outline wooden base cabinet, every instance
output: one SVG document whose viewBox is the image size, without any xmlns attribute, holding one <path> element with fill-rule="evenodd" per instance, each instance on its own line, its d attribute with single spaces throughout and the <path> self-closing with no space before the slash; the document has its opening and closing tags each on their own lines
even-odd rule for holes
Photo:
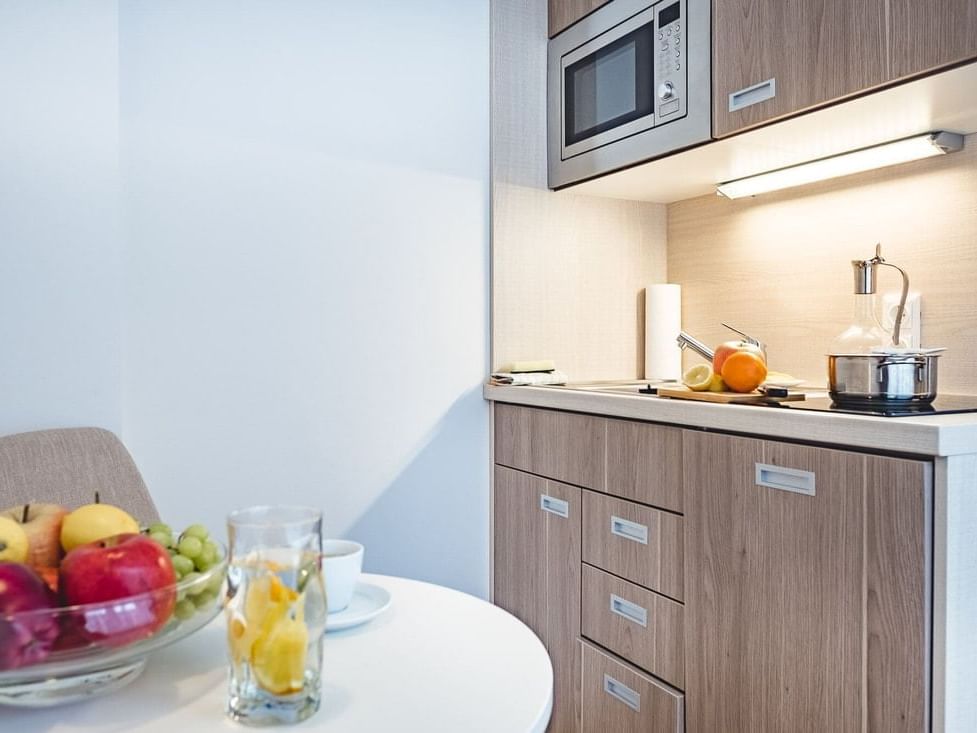
<svg viewBox="0 0 977 733">
<path fill-rule="evenodd" d="M 687 431 L 684 439 L 686 571 L 686 712 L 688 733 L 734 733 L 850 731 L 920 731 L 928 729 L 931 463 L 738 437 Z"/>
<path fill-rule="evenodd" d="M 520 619 L 538 635 L 551 657 L 554 675 L 554 699 L 549 731 L 553 733 L 575 733 L 579 730 L 580 710 L 580 650 L 577 641 L 580 629 L 581 581 L 581 491 L 577 488 L 497 465 L 495 469 L 494 492 L 494 602 Z"/>
</svg>

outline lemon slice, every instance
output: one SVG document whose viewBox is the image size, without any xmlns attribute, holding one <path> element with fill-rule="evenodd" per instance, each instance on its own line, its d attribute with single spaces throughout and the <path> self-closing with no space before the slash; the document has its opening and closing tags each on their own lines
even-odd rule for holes
<svg viewBox="0 0 977 733">
<path fill-rule="evenodd" d="M 303 687 L 309 635 L 306 624 L 299 618 L 286 616 L 277 621 L 267 632 L 256 640 L 253 647 L 251 666 L 257 682 L 267 691 L 277 695 L 291 694 L 301 691 Z"/>
<path fill-rule="evenodd" d="M 699 364 L 692 367 L 685 372 L 682 379 L 683 383 L 693 391 L 707 391 L 712 383 L 714 375 L 712 368 L 706 364 Z"/>
<path fill-rule="evenodd" d="M 714 373 L 708 387 L 708 391 L 718 393 L 728 391 L 728 388 L 720 375 Z"/>
</svg>

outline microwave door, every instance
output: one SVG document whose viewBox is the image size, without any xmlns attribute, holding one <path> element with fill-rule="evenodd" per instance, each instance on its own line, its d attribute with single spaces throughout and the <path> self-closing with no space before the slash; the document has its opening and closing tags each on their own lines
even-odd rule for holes
<svg viewBox="0 0 977 733">
<path fill-rule="evenodd" d="M 564 56 L 562 68 L 562 157 L 565 159 L 655 126 L 654 37 L 654 13 L 643 13 L 616 29 L 616 38 L 601 37 Z"/>
</svg>

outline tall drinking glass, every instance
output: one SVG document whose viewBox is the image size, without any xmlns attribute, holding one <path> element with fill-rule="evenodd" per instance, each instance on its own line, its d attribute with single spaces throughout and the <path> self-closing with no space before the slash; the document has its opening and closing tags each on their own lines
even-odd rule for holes
<svg viewBox="0 0 977 733">
<path fill-rule="evenodd" d="M 298 722 L 311 716 L 319 707 L 321 688 L 320 674 L 327 607 L 321 567 L 321 512 L 313 508 L 292 506 L 259 506 L 233 512 L 228 518 L 229 556 L 226 609 L 230 671 L 227 714 L 236 721 L 252 725 L 269 725 Z"/>
</svg>

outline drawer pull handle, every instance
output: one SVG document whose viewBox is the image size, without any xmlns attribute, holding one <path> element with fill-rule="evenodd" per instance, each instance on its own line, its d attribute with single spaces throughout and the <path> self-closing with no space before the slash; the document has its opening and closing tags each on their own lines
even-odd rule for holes
<svg viewBox="0 0 977 733">
<path fill-rule="evenodd" d="M 648 543 L 648 527 L 644 525 L 611 515 L 610 529 L 611 533 L 625 539 L 647 545 Z"/>
<path fill-rule="evenodd" d="M 603 682 L 603 691 L 637 712 L 640 712 L 640 694 L 608 675 L 604 673 Z"/>
<path fill-rule="evenodd" d="M 541 493 L 540 498 L 540 508 L 543 510 L 564 518 L 569 518 L 569 505 L 567 501 L 558 499 Z"/>
<path fill-rule="evenodd" d="M 647 609 L 612 593 L 610 596 L 610 608 L 611 612 L 616 614 L 631 622 L 639 625 L 643 627 L 647 627 Z"/>
<path fill-rule="evenodd" d="M 755 463 L 756 475 L 756 484 L 760 486 L 812 496 L 815 496 L 815 476 L 813 472 L 765 464 Z"/>
<path fill-rule="evenodd" d="M 776 96 L 776 82 L 775 77 L 740 90 L 729 94 L 729 101 L 728 108 L 730 113 L 772 98 Z"/>
</svg>

